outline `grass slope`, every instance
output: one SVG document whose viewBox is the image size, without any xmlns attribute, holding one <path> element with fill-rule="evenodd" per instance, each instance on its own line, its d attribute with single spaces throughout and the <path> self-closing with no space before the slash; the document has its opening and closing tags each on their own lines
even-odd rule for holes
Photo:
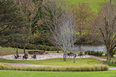
<svg viewBox="0 0 116 77">
<path fill-rule="evenodd" d="M 43 71 L 45 72 L 30 71 L 14 71 L 10 70 L 12 71 L 8 70 L 0 70 L 0 77 L 116 77 L 116 71 L 106 71 L 100 72 L 102 71 L 92 72 L 49 72 Z"/>
<path fill-rule="evenodd" d="M 116 61 L 116 56 L 114 56 L 113 58 L 111 58 L 111 61 Z M 107 59 L 107 56 L 99 56 L 101 58 Z M 116 54 L 115 54 L 116 55 Z"/>
<path fill-rule="evenodd" d="M 83 2 L 88 3 L 93 12 L 98 13 L 98 11 L 100 8 L 102 6 L 108 1 L 110 0 L 65 0 L 67 1 L 69 5 L 74 4 L 78 4 L 79 2 Z"/>
<path fill-rule="evenodd" d="M 63 61 L 63 59 L 61 58 L 55 58 L 53 59 L 39 60 L 12 60 L 0 59 L 0 62 L 7 63 L 12 63 L 25 64 L 31 64 L 44 65 L 51 65 L 64 66 L 74 66 L 87 65 L 101 64 L 102 64 L 102 61 L 98 60 L 94 58 L 80 58 L 76 59 L 75 63 L 73 63 L 73 59 L 71 58 L 67 58 L 67 61 Z"/>
</svg>

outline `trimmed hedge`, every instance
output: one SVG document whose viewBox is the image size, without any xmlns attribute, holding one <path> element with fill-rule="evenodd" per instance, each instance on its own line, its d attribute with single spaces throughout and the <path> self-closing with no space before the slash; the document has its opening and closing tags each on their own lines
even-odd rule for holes
<svg viewBox="0 0 116 77">
<path fill-rule="evenodd" d="M 97 56 L 102 56 L 103 52 L 95 51 L 85 51 L 85 54 Z"/>
<path fill-rule="evenodd" d="M 107 71 L 108 70 L 108 66 L 106 65 L 93 65 L 87 66 L 89 65 L 84 66 L 70 67 L 22 67 L 12 66 L 5 64 L 0 64 L 0 70 L 15 70 L 28 71 L 76 71 L 74 72 L 83 71 Z"/>
</svg>

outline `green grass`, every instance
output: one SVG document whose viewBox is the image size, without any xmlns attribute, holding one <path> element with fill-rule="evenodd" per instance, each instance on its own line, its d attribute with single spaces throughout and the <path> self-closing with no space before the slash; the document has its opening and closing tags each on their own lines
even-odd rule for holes
<svg viewBox="0 0 116 77">
<path fill-rule="evenodd" d="M 91 65 L 87 66 L 89 65 L 75 66 L 71 66 L 57 67 L 48 66 L 46 67 L 47 66 L 43 67 L 25 67 L 13 66 L 6 64 L 0 64 L 0 70 L 13 70 L 26 71 L 63 71 L 61 72 L 66 71 L 71 71 L 75 72 L 84 71 L 108 71 L 108 67 L 109 69 L 108 65 L 99 64 L 95 65 Z"/>
<path fill-rule="evenodd" d="M 12 54 L 16 54 L 16 50 L 17 50 L 16 48 L 8 47 L 1 47 L 0 45 L 0 55 L 7 55 Z M 18 48 L 18 54 L 19 53 L 23 53 L 25 51 L 22 49 Z M 56 53 L 58 51 L 45 51 L 51 53 Z M 26 53 L 29 53 L 27 52 L 35 49 L 26 49 Z M 59 51 L 59 53 L 62 53 L 62 51 Z"/>
<path fill-rule="evenodd" d="M 116 77 L 116 71 L 104 71 L 100 72 L 102 71 L 92 72 L 48 72 L 44 71 L 40 72 L 36 71 L 19 71 L 5 70 L 0 70 L 0 77 Z"/>
<path fill-rule="evenodd" d="M 11 54 L 15 54 L 17 49 L 16 48 L 8 47 L 1 47 L 0 45 L 0 55 L 6 55 Z M 19 54 L 20 53 L 23 53 L 23 49 L 18 49 Z M 28 51 L 27 49 L 26 52 Z"/>
<path fill-rule="evenodd" d="M 111 57 L 111 61 L 116 61 L 116 57 L 115 55 L 112 59 Z M 98 56 L 101 58 L 107 59 L 107 56 Z"/>
<path fill-rule="evenodd" d="M 73 58 L 67 58 L 67 61 L 63 61 L 63 59 L 61 58 L 56 58 L 52 59 L 40 60 L 10 60 L 4 59 L 0 59 L 0 62 L 7 63 L 12 63 L 25 64 L 31 64 L 44 65 L 51 65 L 64 66 L 74 66 L 87 65 L 101 64 L 102 64 L 102 61 L 98 60 L 94 58 L 77 58 L 74 64 L 73 62 Z"/>
<path fill-rule="evenodd" d="M 88 3 L 93 12 L 95 12 L 97 14 L 99 9 L 102 7 L 100 6 L 102 6 L 108 1 L 110 0 L 65 0 L 67 1 L 69 5 L 74 4 L 78 4 L 79 2 L 83 2 Z"/>
</svg>

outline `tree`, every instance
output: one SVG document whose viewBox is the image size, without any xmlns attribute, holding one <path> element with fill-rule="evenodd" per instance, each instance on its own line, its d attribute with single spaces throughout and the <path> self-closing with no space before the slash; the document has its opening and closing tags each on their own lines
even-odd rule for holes
<svg viewBox="0 0 116 77">
<path fill-rule="evenodd" d="M 42 10 L 42 1 L 40 0 L 15 0 L 15 1 L 17 5 L 20 9 L 21 13 L 25 14 L 25 15 L 28 20 L 30 24 L 30 30 L 29 28 L 30 32 L 29 33 L 30 37 L 29 37 L 31 41 L 31 39 L 32 33 L 36 32 L 37 28 L 37 26 L 41 24 Z"/>
<path fill-rule="evenodd" d="M 94 14 L 91 10 L 91 8 L 90 8 L 88 3 L 81 2 L 77 5 L 73 5 L 75 4 L 71 5 L 71 10 L 75 17 L 75 19 L 77 22 L 77 29 L 79 32 L 80 36 L 86 31 L 84 30 L 89 31 L 88 28 L 89 30 L 89 26 L 88 23 L 90 19 L 94 16 Z"/>
<path fill-rule="evenodd" d="M 58 0 L 60 1 L 54 0 L 48 0 L 50 1 L 45 1 L 47 2 L 43 4 L 44 8 L 43 9 L 43 20 L 42 18 L 43 22 L 43 25 L 45 29 L 43 29 L 47 31 L 46 32 L 48 36 L 47 36 L 49 41 L 57 48 L 57 53 L 59 53 L 58 48 L 59 48 L 58 44 L 53 43 L 53 41 L 55 41 L 53 37 L 51 35 L 51 31 L 47 28 L 46 30 L 46 25 L 47 27 L 51 26 L 53 29 L 56 25 L 57 26 L 58 19 L 59 19 L 64 11 L 64 9 L 63 9 L 65 4 L 63 2 L 65 1 Z"/>
<path fill-rule="evenodd" d="M 115 35 L 116 29 L 116 6 L 109 3 L 107 4 L 101 8 L 100 12 L 99 10 L 99 15 L 96 20 L 95 23 L 95 25 L 97 29 L 96 28 L 97 32 L 98 32 L 101 34 L 96 33 L 99 35 L 103 36 L 102 37 L 107 50 L 107 61 L 110 61 L 111 59 L 111 55 L 115 54 L 114 53 L 113 49 L 114 50 L 116 46 L 116 33 Z"/>
<path fill-rule="evenodd" d="M 63 7 L 62 2 L 58 4 L 59 3 L 55 0 L 50 0 L 49 2 L 45 4 L 45 8 L 44 12 L 45 14 L 45 18 L 43 19 L 43 23 L 47 26 L 50 31 L 52 39 L 53 40 L 50 40 L 53 44 L 59 46 L 63 51 L 63 60 L 66 61 L 67 50 L 68 51 L 70 51 L 72 47 L 73 47 L 75 42 L 77 38 L 76 39 L 75 24 L 73 17 L 73 15 L 64 9 L 64 5 Z"/>
<path fill-rule="evenodd" d="M 9 43 L 13 42 L 11 38 L 14 37 L 15 34 L 19 34 L 20 32 L 20 28 L 25 25 L 25 22 L 27 22 L 25 16 L 21 14 L 18 10 L 18 9 L 14 3 L 14 1 L 12 0 L 0 0 L 0 10 L 1 8 L 0 15 L 0 34 L 1 38 L 0 36 L 1 41 L 0 39 L 0 45 L 3 45 L 7 43 L 7 44 L 11 44 Z"/>
</svg>

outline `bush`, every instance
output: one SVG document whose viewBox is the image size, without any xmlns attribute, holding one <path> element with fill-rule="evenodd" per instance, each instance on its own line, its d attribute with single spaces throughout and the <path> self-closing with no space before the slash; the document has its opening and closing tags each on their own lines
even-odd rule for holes
<svg viewBox="0 0 116 77">
<path fill-rule="evenodd" d="M 84 66 L 70 67 L 21 67 L 6 65 L 7 64 L 3 65 L 5 64 L 0 64 L 0 70 L 16 70 L 29 71 L 107 71 L 108 70 L 108 66 L 106 65 L 93 65 L 87 66 L 89 65 Z"/>
<path fill-rule="evenodd" d="M 33 44 L 29 44 L 29 42 L 25 48 L 28 49 L 36 49 L 36 46 Z"/>
<path fill-rule="evenodd" d="M 52 51 L 56 51 L 56 47 L 43 45 L 37 45 L 39 46 L 39 50 Z"/>
<path fill-rule="evenodd" d="M 88 51 L 88 55 L 91 55 L 91 53 L 92 52 Z"/>
<path fill-rule="evenodd" d="M 88 54 L 86 50 L 85 53 L 86 54 Z"/>
<path fill-rule="evenodd" d="M 84 51 L 89 55 L 100 56 L 102 56 L 103 52 L 95 51 Z"/>
</svg>

